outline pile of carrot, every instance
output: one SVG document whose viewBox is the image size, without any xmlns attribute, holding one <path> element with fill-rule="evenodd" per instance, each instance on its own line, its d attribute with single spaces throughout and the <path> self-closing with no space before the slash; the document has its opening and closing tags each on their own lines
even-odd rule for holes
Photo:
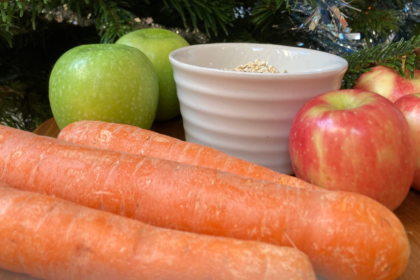
<svg viewBox="0 0 420 280">
<path fill-rule="evenodd" d="M 268 181 L 272 181 L 277 183 L 297 187 L 313 189 L 323 189 L 321 188 L 289 175 L 279 173 L 264 167 L 229 155 L 213 148 L 189 142 L 184 141 L 148 130 L 129 125 L 120 124 L 97 121 L 79 121 L 66 126 L 60 133 L 57 138 L 70 142 L 115 151 L 137 154 L 206 167 L 216 169 L 234 174 Z"/>
<path fill-rule="evenodd" d="M 317 274 L 328 279 L 395 279 L 405 270 L 409 255 L 409 243 L 403 226 L 396 216 L 384 206 L 369 198 L 355 193 L 335 192 L 297 188 L 223 172 L 219 170 L 144 156 L 92 148 L 5 127 L 0 127 L 0 182 L 5 182 L 16 188 L 56 196 L 79 204 L 136 219 L 146 223 L 161 227 L 217 236 L 231 237 L 236 239 L 260 241 L 276 245 L 294 247 L 305 253 L 309 258 Z"/>
<path fill-rule="evenodd" d="M 161 280 L 212 279 L 217 280 L 230 279 L 266 280 L 291 279 L 316 280 L 311 264 L 306 255 L 292 248 L 280 247 L 253 241 L 243 241 L 226 238 L 208 236 L 154 227 L 141 222 L 81 206 L 55 197 L 17 190 L 0 184 L 0 267 L 6 269 L 44 279 L 81 279 L 85 280 L 96 279 L 101 280 L 105 279 L 116 280 L 124 279 Z"/>
</svg>

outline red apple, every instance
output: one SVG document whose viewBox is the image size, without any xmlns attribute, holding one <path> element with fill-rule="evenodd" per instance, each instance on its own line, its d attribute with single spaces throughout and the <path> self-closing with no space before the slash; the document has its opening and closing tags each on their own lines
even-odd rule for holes
<svg viewBox="0 0 420 280">
<path fill-rule="evenodd" d="M 395 104 L 405 116 L 411 130 L 415 145 L 416 153 L 416 163 L 414 179 L 412 185 L 413 188 L 420 190 L 420 92 L 415 94 L 406 95 L 396 100 Z"/>
<path fill-rule="evenodd" d="M 402 77 L 396 70 L 383 66 L 377 66 L 372 68 L 372 71 L 362 74 L 357 81 L 355 86 L 353 88 L 377 93 L 389 99 L 394 102 L 399 98 L 405 95 L 420 92 L 420 71 L 416 70 L 414 79 L 408 78 L 411 76 L 406 74 L 406 77 Z"/>
<path fill-rule="evenodd" d="M 349 89 L 329 92 L 318 96 L 307 102 L 298 112 L 293 122 L 290 134 L 289 149 L 293 168 L 297 177 L 321 187 L 331 190 L 338 190 L 355 192 L 371 197 L 392 210 L 396 209 L 402 202 L 408 193 L 414 176 L 415 162 L 414 143 L 409 126 L 404 116 L 391 101 L 378 94 L 360 90 Z"/>
</svg>

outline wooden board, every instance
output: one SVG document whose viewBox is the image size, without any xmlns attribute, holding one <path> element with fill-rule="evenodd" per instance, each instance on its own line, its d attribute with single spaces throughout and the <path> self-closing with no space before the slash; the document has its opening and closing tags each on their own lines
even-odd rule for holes
<svg viewBox="0 0 420 280">
<path fill-rule="evenodd" d="M 174 119 L 170 121 L 162 122 L 156 122 L 152 125 L 151 130 L 160 133 L 174 137 L 178 139 L 185 140 L 184 131 L 182 123 L 182 119 L 180 117 Z M 48 136 L 52 137 L 57 138 L 58 134 L 59 134 L 60 130 L 57 124 L 53 118 L 51 118 L 43 123 L 36 129 L 33 132 L 39 135 Z"/>
<path fill-rule="evenodd" d="M 411 249 L 411 253 L 408 265 L 404 273 L 398 280 L 416 280 L 420 279 L 420 192 L 412 189 L 403 203 L 395 212 L 395 213 L 404 225 L 410 242 Z M 167 135 L 183 140 L 185 140 L 181 118 L 178 118 L 167 122 L 158 122 L 153 124 L 151 130 Z M 60 131 L 54 119 L 49 119 L 33 132 L 37 134 L 56 138 Z M 6 278 L 2 278 L 1 269 L 0 271 L 0 280 L 6 280 Z M 7 274 L 11 277 L 12 274 Z"/>
</svg>

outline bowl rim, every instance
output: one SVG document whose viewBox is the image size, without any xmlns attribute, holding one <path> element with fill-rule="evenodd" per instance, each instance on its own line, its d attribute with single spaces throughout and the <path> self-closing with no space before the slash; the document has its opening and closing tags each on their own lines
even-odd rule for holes
<svg viewBox="0 0 420 280">
<path fill-rule="evenodd" d="M 274 44 L 252 43 L 205 43 L 201 44 L 192 45 L 173 50 L 169 55 L 169 59 L 172 65 L 176 65 L 182 68 L 191 70 L 195 72 L 218 74 L 220 74 L 239 77 L 245 75 L 249 78 L 265 76 L 264 77 L 288 78 L 295 77 L 293 78 L 338 73 L 348 70 L 348 61 L 337 55 L 317 50 L 305 48 Z M 221 46 L 223 45 L 247 45 L 258 46 L 275 46 L 289 50 L 302 51 L 306 51 L 314 53 L 321 53 L 328 56 L 328 55 L 336 57 L 337 61 L 341 65 L 330 69 L 310 72 L 290 73 L 264 73 L 246 72 L 232 71 L 206 67 L 198 66 L 183 62 L 175 58 L 177 54 L 184 52 L 190 49 L 201 48 L 212 46 Z"/>
</svg>

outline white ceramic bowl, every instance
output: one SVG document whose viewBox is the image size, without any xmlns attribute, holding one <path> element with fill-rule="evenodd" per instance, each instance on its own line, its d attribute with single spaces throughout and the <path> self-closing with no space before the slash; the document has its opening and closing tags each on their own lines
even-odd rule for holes
<svg viewBox="0 0 420 280">
<path fill-rule="evenodd" d="M 348 64 L 346 60 L 338 56 L 314 50 L 277 45 L 240 43 L 211 44 L 195 45 L 175 50 L 169 56 L 173 69 L 185 132 L 186 141 L 197 143 L 215 148 L 233 156 L 261 165 L 282 173 L 293 174 L 288 148 L 289 134 L 294 116 L 304 103 L 319 94 L 339 89 Z M 228 71 L 221 69 L 233 69 L 256 59 L 267 61 L 281 72 L 277 73 L 251 73 Z M 285 69 L 289 73 L 282 73 Z"/>
</svg>

